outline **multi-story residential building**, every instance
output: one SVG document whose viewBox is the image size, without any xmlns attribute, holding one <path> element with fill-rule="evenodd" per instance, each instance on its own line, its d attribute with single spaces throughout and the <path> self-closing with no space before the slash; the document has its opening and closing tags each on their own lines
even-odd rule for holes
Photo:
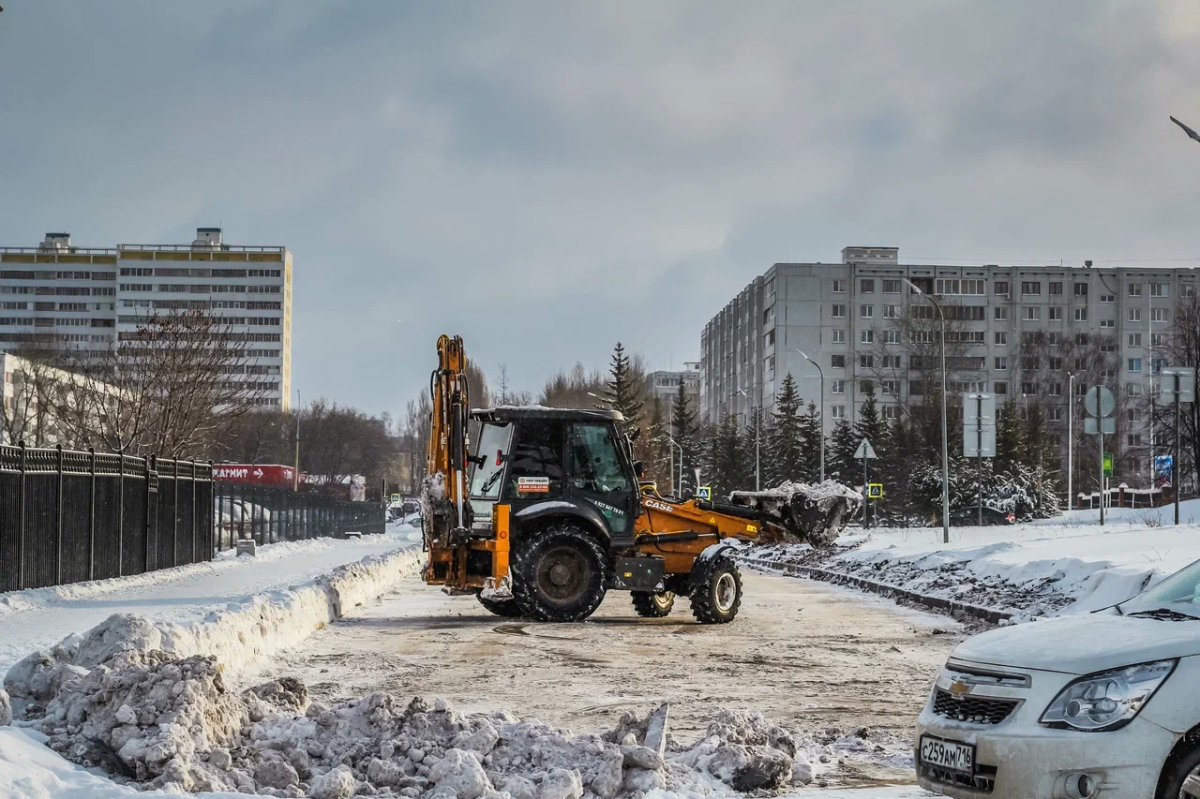
<svg viewBox="0 0 1200 799">
<path fill-rule="evenodd" d="M 863 400 L 865 384 L 870 382 L 885 417 L 899 416 L 903 404 L 925 392 L 930 380 L 940 380 L 938 316 L 929 299 L 909 289 L 908 280 L 940 302 L 947 319 L 949 392 L 984 391 L 1006 398 L 1046 397 L 1051 422 L 1065 429 L 1065 416 L 1054 406 L 1065 403 L 1071 381 L 1078 396 L 1093 382 L 1103 382 L 1122 395 L 1119 445 L 1127 450 L 1150 446 L 1149 416 L 1138 407 L 1166 360 L 1175 304 L 1196 292 L 1197 271 L 1192 268 L 1107 267 L 1047 265 L 908 265 L 900 263 L 896 247 L 846 247 L 840 263 L 777 263 L 751 283 L 705 326 L 701 339 L 701 409 L 710 421 L 734 412 L 742 421 L 757 403 L 770 410 L 783 377 L 790 372 L 803 398 L 820 404 L 827 433 L 842 418 L 853 422 Z M 826 381 L 822 400 L 817 370 L 803 355 L 820 364 Z"/>
<path fill-rule="evenodd" d="M 685 392 L 694 407 L 698 401 L 700 382 L 700 362 L 684 362 L 682 371 L 662 370 L 651 373 L 651 398 L 661 401 L 665 409 L 670 407 L 670 403 L 674 401 L 682 383 Z M 669 409 L 663 411 L 669 414 Z"/>
<path fill-rule="evenodd" d="M 67 233 L 50 233 L 38 248 L 0 247 L 0 351 L 41 345 L 84 350 L 107 349 L 131 337 L 142 320 L 152 312 L 194 308 L 210 309 L 232 336 L 244 344 L 246 359 L 242 374 L 229 376 L 261 395 L 261 404 L 288 408 L 291 389 L 291 328 L 292 256 L 284 246 L 234 246 L 223 242 L 221 228 L 199 228 L 192 244 L 122 244 L 113 249 L 72 247 Z"/>
</svg>

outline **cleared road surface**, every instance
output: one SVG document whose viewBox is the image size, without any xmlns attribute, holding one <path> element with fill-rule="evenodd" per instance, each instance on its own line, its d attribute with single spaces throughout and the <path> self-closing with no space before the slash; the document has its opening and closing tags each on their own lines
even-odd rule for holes
<svg viewBox="0 0 1200 799">
<path fill-rule="evenodd" d="M 266 674 L 298 676 L 324 701 L 381 690 L 397 694 L 448 698 L 463 710 L 509 710 L 523 717 L 535 717 L 582 733 L 610 730 L 624 710 L 643 712 L 663 701 L 671 702 L 671 732 L 676 741 L 693 742 L 719 707 L 759 710 L 772 719 L 818 740 L 831 727 L 847 732 L 863 726 L 891 751 L 904 750 L 935 673 L 963 632 L 955 622 L 826 584 L 744 571 L 746 596 L 739 617 L 730 625 L 710 626 L 695 623 L 686 600 L 678 600 L 671 617 L 645 620 L 634 615 L 627 593 L 612 592 L 593 619 L 580 624 L 539 624 L 493 617 L 469 597 L 451 598 L 413 579 L 379 601 L 313 635 L 300 649 L 284 653 L 247 681 Z M 828 779 L 832 786 L 901 785 L 914 782 L 910 768 L 897 768 L 884 756 L 879 763 L 846 764 Z M 855 791 L 855 796 L 908 796 L 910 791 Z"/>
</svg>

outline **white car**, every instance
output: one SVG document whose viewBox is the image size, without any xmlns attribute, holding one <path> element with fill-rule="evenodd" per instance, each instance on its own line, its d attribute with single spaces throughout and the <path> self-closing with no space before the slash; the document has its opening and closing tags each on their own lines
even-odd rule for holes
<svg viewBox="0 0 1200 799">
<path fill-rule="evenodd" d="M 974 799 L 989 795 L 992 799 L 1200 799 L 1200 565 L 1198 561 L 1130 600 L 1098 613 L 1062 617 L 993 630 L 966 640 L 955 649 L 939 675 L 917 725 L 916 762 L 919 785 L 937 794 Z"/>
</svg>

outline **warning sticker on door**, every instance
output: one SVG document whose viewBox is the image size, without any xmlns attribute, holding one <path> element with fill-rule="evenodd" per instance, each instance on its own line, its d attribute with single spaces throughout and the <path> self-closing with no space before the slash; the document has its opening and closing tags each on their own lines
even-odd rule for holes
<svg viewBox="0 0 1200 799">
<path fill-rule="evenodd" d="M 550 489 L 550 477 L 519 477 L 517 487 L 518 493 L 549 493 Z"/>
</svg>

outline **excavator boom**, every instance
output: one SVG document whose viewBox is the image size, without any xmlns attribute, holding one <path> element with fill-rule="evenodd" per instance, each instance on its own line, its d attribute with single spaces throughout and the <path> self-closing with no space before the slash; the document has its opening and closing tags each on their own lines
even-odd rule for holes
<svg viewBox="0 0 1200 799">
<path fill-rule="evenodd" d="M 466 374 L 466 359 L 462 337 L 442 335 L 437 342 L 439 365 L 430 376 L 431 420 L 427 454 L 427 468 L 423 488 L 423 499 L 426 511 L 422 516 L 426 547 L 447 546 L 457 537 L 455 533 L 470 527 L 470 508 L 465 499 L 465 484 L 469 445 L 468 437 L 469 389 Z"/>
</svg>

